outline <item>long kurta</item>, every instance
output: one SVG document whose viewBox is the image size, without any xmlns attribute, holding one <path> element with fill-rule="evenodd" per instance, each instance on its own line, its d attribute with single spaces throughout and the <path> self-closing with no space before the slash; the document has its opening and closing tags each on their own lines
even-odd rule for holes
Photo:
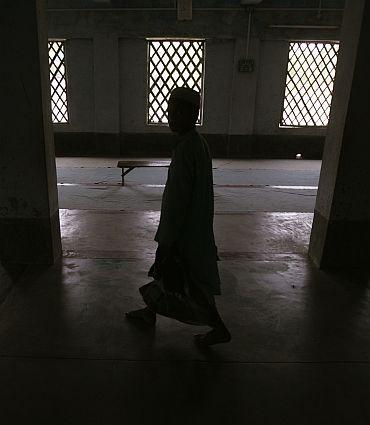
<svg viewBox="0 0 370 425">
<path fill-rule="evenodd" d="M 170 247 L 175 247 L 180 256 L 183 263 L 191 274 L 196 285 L 210 295 L 220 294 L 220 281 L 217 263 L 217 251 L 215 243 L 213 227 L 214 205 L 214 200 L 212 166 L 212 161 L 209 149 L 205 139 L 194 130 L 179 137 L 179 141 L 174 149 L 162 200 L 160 223 L 155 238 L 158 243 Z"/>
</svg>

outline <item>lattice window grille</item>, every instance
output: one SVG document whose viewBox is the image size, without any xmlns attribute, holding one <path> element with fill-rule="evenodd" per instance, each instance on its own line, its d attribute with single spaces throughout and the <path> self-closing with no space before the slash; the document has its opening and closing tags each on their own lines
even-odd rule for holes
<svg viewBox="0 0 370 425">
<path fill-rule="evenodd" d="M 68 123 L 67 91 L 65 57 L 64 41 L 48 41 L 49 57 L 49 61 L 51 92 L 51 98 L 52 120 L 53 123 Z"/>
<path fill-rule="evenodd" d="M 170 92 L 177 86 L 185 86 L 199 91 L 203 100 L 203 88 L 204 56 L 205 44 L 203 40 L 148 40 L 148 105 L 147 120 L 148 124 L 168 124 L 167 108 Z M 197 122 L 200 126 L 202 122 L 202 104 Z"/>
<path fill-rule="evenodd" d="M 297 127 L 308 126 L 327 126 L 329 119 L 339 46 L 339 43 L 301 42 L 290 43 L 284 102 L 280 125 Z"/>
</svg>

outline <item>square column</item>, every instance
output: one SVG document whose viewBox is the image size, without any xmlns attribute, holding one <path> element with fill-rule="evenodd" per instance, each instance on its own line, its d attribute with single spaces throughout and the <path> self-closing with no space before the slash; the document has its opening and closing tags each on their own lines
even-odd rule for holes
<svg viewBox="0 0 370 425">
<path fill-rule="evenodd" d="M 370 32 L 370 3 L 363 0 L 347 0 L 342 30 L 342 40 L 339 53 L 331 114 L 326 140 L 310 245 L 309 254 L 317 266 L 324 268 L 367 268 L 370 260 L 370 135 L 369 128 L 370 106 L 370 80 L 369 76 L 370 62 L 369 48 Z"/>
<path fill-rule="evenodd" d="M 51 119 L 50 90 L 45 6 L 44 0 L 3 0 L 1 7 L 0 27 L 1 37 L 0 99 L 1 126 L 0 137 L 0 260 L 7 262 L 20 263 L 53 264 L 61 255 L 61 245 L 53 134 Z"/>
</svg>

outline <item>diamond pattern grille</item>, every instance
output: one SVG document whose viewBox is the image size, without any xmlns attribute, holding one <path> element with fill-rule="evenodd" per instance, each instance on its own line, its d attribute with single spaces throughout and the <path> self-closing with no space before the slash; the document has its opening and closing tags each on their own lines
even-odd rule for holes
<svg viewBox="0 0 370 425">
<path fill-rule="evenodd" d="M 173 40 L 150 40 L 148 43 L 148 124 L 168 124 L 167 110 L 169 95 L 173 88 L 177 86 L 185 86 L 199 91 L 203 100 L 203 81 L 204 59 L 204 41 L 186 40 L 177 41 Z M 202 106 L 201 106 L 197 124 L 201 124 L 202 120 Z"/>
<path fill-rule="evenodd" d="M 338 43 L 299 42 L 290 43 L 284 103 L 281 121 L 281 126 L 325 126 L 329 123 L 329 118 L 339 45 Z"/>
<path fill-rule="evenodd" d="M 48 45 L 49 51 L 49 66 L 50 72 L 51 94 L 52 123 L 68 123 L 67 93 L 66 90 L 66 71 L 65 66 L 64 41 L 49 41 Z"/>
</svg>

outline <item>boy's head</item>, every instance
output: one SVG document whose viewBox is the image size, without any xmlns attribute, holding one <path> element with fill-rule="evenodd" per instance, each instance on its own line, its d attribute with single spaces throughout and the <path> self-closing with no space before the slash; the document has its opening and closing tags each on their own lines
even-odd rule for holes
<svg viewBox="0 0 370 425">
<path fill-rule="evenodd" d="M 171 93 L 168 105 L 168 117 L 169 125 L 172 131 L 182 134 L 194 128 L 199 114 L 200 104 L 200 95 L 196 91 L 186 87 L 176 87 Z"/>
</svg>

